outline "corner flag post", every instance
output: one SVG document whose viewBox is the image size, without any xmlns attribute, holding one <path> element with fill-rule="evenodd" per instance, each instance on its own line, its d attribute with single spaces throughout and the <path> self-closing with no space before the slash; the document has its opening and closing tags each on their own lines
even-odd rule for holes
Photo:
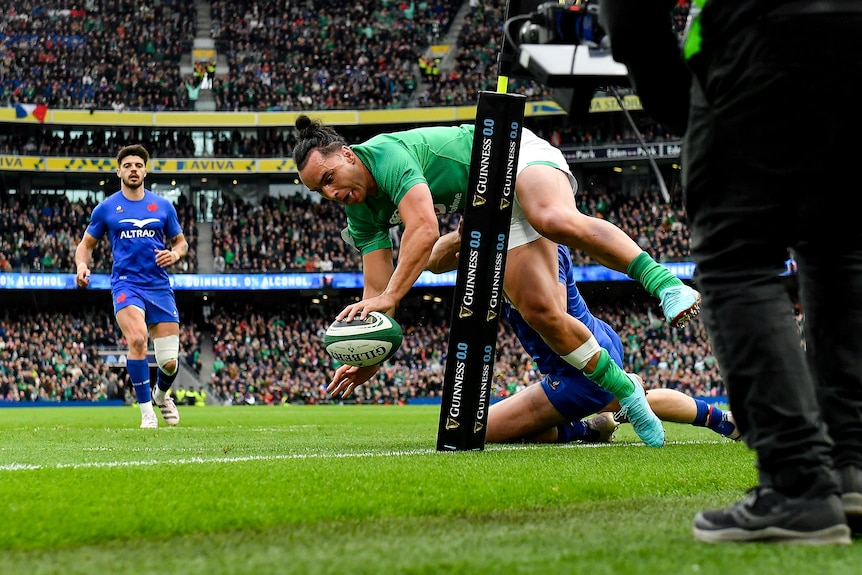
<svg viewBox="0 0 862 575">
<path fill-rule="evenodd" d="M 500 73 L 497 92 L 479 92 L 466 203 L 462 219 L 462 232 L 443 387 L 443 393 L 437 440 L 437 451 L 483 450 L 484 446 L 496 354 L 496 344 L 503 293 L 503 282 L 521 135 L 524 117 L 525 97 L 507 93 L 508 76 Z M 505 40 L 500 55 L 500 69 L 507 71 L 512 56 L 505 54 Z"/>
</svg>

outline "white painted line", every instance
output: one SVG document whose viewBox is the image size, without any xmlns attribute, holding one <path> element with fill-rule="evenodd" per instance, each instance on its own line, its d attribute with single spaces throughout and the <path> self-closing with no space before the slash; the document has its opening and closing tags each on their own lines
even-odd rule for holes
<svg viewBox="0 0 862 575">
<path fill-rule="evenodd" d="M 0 472 L 24 471 L 50 469 L 88 469 L 138 467 L 161 465 L 182 465 L 216 463 L 239 463 L 253 461 L 265 461 L 354 458 L 385 457 L 400 457 L 454 452 L 439 452 L 434 449 L 417 450 L 349 453 L 327 453 L 295 454 L 205 458 L 201 457 L 155 460 L 118 461 L 100 462 L 43 464 L 9 463 L 0 465 Z M 535 450 L 552 448 L 557 449 L 607 448 L 622 447 L 647 447 L 641 443 L 624 443 L 591 443 L 547 444 L 508 444 L 500 445 L 494 444 L 486 445 L 485 451 Z M 723 440 L 702 441 L 697 439 L 688 441 L 670 442 L 665 447 L 675 445 L 703 445 L 725 443 Z M 144 449 L 141 451 L 152 451 L 152 449 Z"/>
</svg>

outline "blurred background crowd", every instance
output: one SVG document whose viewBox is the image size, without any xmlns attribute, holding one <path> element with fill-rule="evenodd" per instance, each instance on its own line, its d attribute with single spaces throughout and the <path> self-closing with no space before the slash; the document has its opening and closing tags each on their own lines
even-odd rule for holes
<svg viewBox="0 0 862 575">
<path fill-rule="evenodd" d="M 367 1 L 348 4 L 332 0 L 264 2 L 163 0 L 144 4 L 121 0 L 60 0 L 47 4 L 25 0 L 5 8 L 0 17 L 0 106 L 43 105 L 51 109 L 171 112 L 200 109 L 206 99 L 214 112 L 364 110 L 474 105 L 478 90 L 496 90 L 497 57 L 506 3 L 500 0 Z M 335 367 L 322 347 L 322 333 L 348 295 L 313 304 L 288 292 L 274 292 L 275 302 L 247 301 L 243 294 L 222 294 L 200 314 L 200 305 L 182 302 L 182 365 L 210 401 L 239 405 L 331 402 L 324 390 Z M 203 209 L 182 196 L 175 203 L 191 251 L 172 272 L 179 274 L 361 272 L 360 255 L 340 239 L 345 220 L 341 206 L 304 194 L 246 200 L 226 194 Z M 107 296 L 65 302 L 53 295 L 0 306 L 0 402 L 130 399 L 125 379 L 122 337 L 111 316 Z M 626 368 L 643 376 L 649 386 L 671 387 L 697 396 L 724 395 L 723 383 L 704 330 L 698 321 L 679 331 L 666 327 L 655 302 L 634 287 L 582 285 L 593 311 L 621 333 L 626 345 Z M 96 199 L 74 199 L 62 194 L 8 194 L 0 192 L 0 273 L 71 273 L 74 269 L 74 252 Z M 440 396 L 444 373 L 451 291 L 442 290 L 429 300 L 416 296 L 399 311 L 406 341 L 373 382 L 359 389 L 355 402 L 395 404 Z M 668 203 L 653 184 L 620 189 L 587 175 L 581 179 L 576 199 L 582 212 L 615 222 L 660 262 L 689 260 L 689 232 L 677 183 L 672 183 Z M 121 145 L 138 142 L 125 132 L 96 127 L 76 132 L 29 126 L 0 135 L 0 155 L 112 157 Z M 560 148 L 639 142 L 629 123 L 602 119 L 566 122 L 556 118 L 532 128 Z M 296 135 L 288 129 L 254 136 L 239 130 L 218 133 L 205 157 L 290 158 Z M 541 378 L 504 321 L 500 326 L 492 396 L 501 399 Z M 155 159 L 201 156 L 190 129 L 168 127 L 146 142 Z M 550 100 L 553 91 L 534 80 L 514 79 L 509 90 L 533 100 Z M 218 57 L 195 62 L 188 73 L 180 63 L 201 36 L 212 42 Z M 648 143 L 679 140 L 659 125 L 641 116 L 638 128 Z M 94 253 L 93 272 L 109 274 L 112 262 L 106 238 Z M 584 253 L 572 252 L 577 265 L 595 264 Z M 683 0 L 677 5 L 680 29 L 689 5 Z M 458 219 L 441 219 L 441 232 L 455 228 Z M 397 256 L 398 228 L 392 230 Z M 449 49 L 435 56 L 437 44 Z"/>
<path fill-rule="evenodd" d="M 211 241 L 207 251 L 213 254 L 213 261 L 198 262 L 198 208 L 184 201 L 177 202 L 176 208 L 190 247 L 189 254 L 172 273 L 196 273 L 201 267 L 221 273 L 361 271 L 361 262 L 358 252 L 342 241 L 340 233 L 345 224 L 343 208 L 337 204 L 295 195 L 287 198 L 268 197 L 255 204 L 229 199 L 212 207 Z M 0 271 L 67 272 L 74 269 L 74 252 L 95 203 L 84 201 L 71 201 L 64 196 L 4 196 L 0 193 Z M 599 188 L 580 191 L 576 197 L 582 212 L 614 222 L 660 261 L 686 261 L 689 256 L 689 236 L 687 221 L 679 200 L 666 204 L 655 191 L 645 190 L 633 195 L 614 194 Z M 104 237 L 101 245 L 95 250 L 92 268 L 95 272 L 109 273 L 112 263 L 108 240 Z M 441 218 L 441 232 L 455 229 L 457 218 Z M 577 252 L 572 254 L 579 265 L 594 264 L 586 254 Z"/>
</svg>

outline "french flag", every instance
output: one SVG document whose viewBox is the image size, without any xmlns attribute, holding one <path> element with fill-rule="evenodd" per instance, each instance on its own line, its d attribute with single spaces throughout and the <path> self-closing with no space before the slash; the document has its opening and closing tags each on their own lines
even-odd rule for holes
<svg viewBox="0 0 862 575">
<path fill-rule="evenodd" d="M 40 122 L 44 122 L 49 108 L 43 104 L 15 104 L 16 118 L 21 119 L 30 116 L 34 117 Z"/>
</svg>

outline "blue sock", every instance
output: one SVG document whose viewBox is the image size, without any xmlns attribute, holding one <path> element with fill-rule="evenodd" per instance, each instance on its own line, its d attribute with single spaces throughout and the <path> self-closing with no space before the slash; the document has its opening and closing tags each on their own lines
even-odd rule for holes
<svg viewBox="0 0 862 575">
<path fill-rule="evenodd" d="M 717 406 L 711 405 L 700 399 L 695 399 L 697 406 L 697 414 L 692 425 L 706 427 L 724 436 L 729 436 L 734 430 L 734 426 L 726 420 L 724 416 L 725 412 Z"/>
<path fill-rule="evenodd" d="M 699 399 L 694 399 L 697 409 L 697 413 L 691 425 L 703 427 L 707 425 L 707 421 L 709 413 L 710 405 L 703 400 Z"/>
<path fill-rule="evenodd" d="M 568 443 L 573 441 L 584 440 L 588 441 L 593 438 L 598 439 L 597 432 L 589 428 L 586 421 L 567 422 L 557 427 L 558 433 L 557 443 Z"/>
<path fill-rule="evenodd" d="M 127 371 L 133 386 L 138 403 L 141 404 L 151 402 L 151 394 L 149 374 L 149 365 L 147 359 L 137 360 L 128 359 L 127 362 Z"/>
</svg>

